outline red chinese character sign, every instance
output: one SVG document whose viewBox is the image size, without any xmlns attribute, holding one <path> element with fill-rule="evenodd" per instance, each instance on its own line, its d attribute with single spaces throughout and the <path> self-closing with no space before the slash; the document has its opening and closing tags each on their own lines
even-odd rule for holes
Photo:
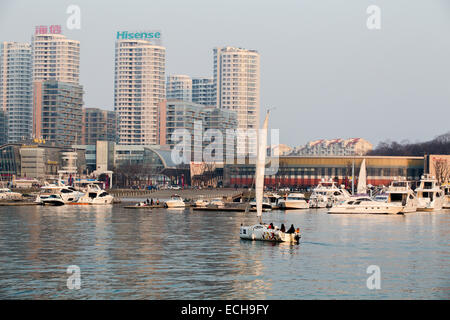
<svg viewBox="0 0 450 320">
<path fill-rule="evenodd" d="M 36 26 L 35 29 L 35 34 L 61 34 L 61 25 L 53 25 L 49 26 Z"/>
</svg>

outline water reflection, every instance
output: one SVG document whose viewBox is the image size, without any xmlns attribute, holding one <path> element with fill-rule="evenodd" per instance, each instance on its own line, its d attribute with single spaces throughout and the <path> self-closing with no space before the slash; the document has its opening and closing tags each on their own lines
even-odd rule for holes
<svg viewBox="0 0 450 320">
<path fill-rule="evenodd" d="M 449 298 L 448 254 L 450 212 L 409 214 L 404 216 L 328 215 L 325 210 L 272 211 L 263 214 L 263 221 L 300 227 L 303 236 L 299 245 L 239 240 L 238 233 L 239 225 L 257 223 L 255 214 L 224 212 L 195 212 L 189 209 L 173 210 L 160 209 L 146 210 L 128 210 L 115 206 L 4 207 L 0 216 L 0 298 L 15 298 L 158 299 L 286 299 L 313 298 Z M 382 290 L 376 292 L 366 289 L 366 267 L 372 264 L 379 265 L 382 271 Z M 82 290 L 74 291 L 66 289 L 66 270 L 69 265 L 78 265 L 82 269 Z"/>
</svg>

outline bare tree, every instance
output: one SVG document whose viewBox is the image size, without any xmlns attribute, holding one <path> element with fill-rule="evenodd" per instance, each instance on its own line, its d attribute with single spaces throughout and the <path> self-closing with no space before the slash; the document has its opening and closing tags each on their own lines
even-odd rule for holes
<svg viewBox="0 0 450 320">
<path fill-rule="evenodd" d="M 447 159 L 445 159 L 439 158 L 441 159 L 437 159 L 433 162 L 436 178 L 437 179 L 439 184 L 441 184 L 449 181 L 450 177 L 450 164 L 449 164 Z"/>
</svg>

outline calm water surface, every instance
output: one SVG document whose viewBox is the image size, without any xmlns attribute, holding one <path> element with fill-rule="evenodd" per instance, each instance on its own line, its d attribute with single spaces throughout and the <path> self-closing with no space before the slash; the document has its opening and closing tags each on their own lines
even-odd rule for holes
<svg viewBox="0 0 450 320">
<path fill-rule="evenodd" d="M 110 206 L 16 207 L 0 207 L 0 298 L 15 299 L 352 299 L 450 299 L 450 210 L 433 213 L 415 213 L 402 216 L 348 215 L 328 215 L 324 210 L 312 210 L 263 213 L 264 222 L 300 226 L 302 234 L 301 244 L 297 245 L 246 241 L 239 239 L 239 226 L 256 222 L 256 214 L 205 212 L 172 209 L 136 210 L 123 209 L 123 205 Z M 378 265 L 381 270 L 381 290 L 369 290 L 365 283 L 369 276 L 366 272 L 368 265 Z M 78 265 L 81 270 L 81 290 L 68 290 L 66 283 L 69 276 L 66 272 L 68 265 Z"/>
</svg>

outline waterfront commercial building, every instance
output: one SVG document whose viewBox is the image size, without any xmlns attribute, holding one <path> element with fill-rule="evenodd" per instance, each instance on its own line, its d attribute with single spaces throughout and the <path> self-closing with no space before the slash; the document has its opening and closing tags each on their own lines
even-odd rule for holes
<svg viewBox="0 0 450 320">
<path fill-rule="evenodd" d="M 363 155 L 372 150 L 373 149 L 373 145 L 365 139 L 359 138 L 341 139 L 337 139 L 328 140 L 322 139 L 308 142 L 306 145 L 296 148 L 292 151 L 291 155 L 305 156 L 340 156 Z"/>
<path fill-rule="evenodd" d="M 87 145 L 95 144 L 97 140 L 110 141 L 116 142 L 117 138 L 117 120 L 116 113 L 113 111 L 104 110 L 97 108 L 83 108 L 82 127 L 82 136 L 81 143 Z"/>
<path fill-rule="evenodd" d="M 189 76 L 185 75 L 171 75 L 167 77 L 166 90 L 166 100 L 178 100 L 188 102 L 192 102 L 192 84 L 193 86 L 192 80 Z"/>
<path fill-rule="evenodd" d="M 208 106 L 216 106 L 216 90 L 214 84 L 214 80 L 211 78 L 192 78 L 192 102 L 203 105 Z"/>
<path fill-rule="evenodd" d="M 367 177 L 367 183 L 375 186 L 388 185 L 395 178 L 401 177 L 408 180 L 419 180 L 424 171 L 425 165 L 425 158 L 409 156 L 402 157 L 384 156 L 326 156 L 316 157 L 294 156 L 282 156 L 278 158 L 279 163 L 278 171 L 274 174 L 265 177 L 265 186 L 278 188 L 284 186 L 305 188 L 316 186 L 322 179 L 329 180 L 331 179 L 339 184 L 345 184 L 347 187 L 351 185 L 353 162 L 355 166 L 355 176 L 359 177 L 359 169 L 363 159 L 366 159 Z M 247 164 L 230 164 L 225 166 L 224 171 L 224 175 L 225 185 L 232 186 L 251 186 L 253 182 L 255 171 L 255 163 L 245 163 Z"/>
<path fill-rule="evenodd" d="M 260 56 L 258 52 L 254 50 L 248 50 L 240 48 L 230 47 L 219 47 L 214 49 L 214 85 L 216 89 L 216 106 L 221 109 L 230 110 L 237 112 L 238 129 L 255 130 L 259 128 L 260 92 Z M 248 147 L 255 150 L 256 146 L 256 135 L 248 140 Z"/>
<path fill-rule="evenodd" d="M 114 107 L 119 121 L 118 128 L 118 140 L 120 144 L 154 145 L 159 143 L 159 105 L 165 98 L 165 48 L 157 44 L 153 43 L 151 39 L 146 40 L 134 39 L 135 40 L 121 39 L 117 39 L 115 46 L 115 82 Z"/>
<path fill-rule="evenodd" d="M 0 127 L 1 140 L 5 142 L 15 142 L 30 138 L 32 133 L 32 68 L 32 62 L 31 47 L 29 43 L 3 42 L 0 45 L 0 108 L 1 112 Z"/>
<path fill-rule="evenodd" d="M 52 80 L 34 82 L 34 129 L 36 137 L 40 137 L 49 142 L 53 142 L 57 145 L 64 146 L 68 146 L 80 143 L 82 136 L 82 119 L 83 91 L 81 86 L 74 84 Z"/>
</svg>

